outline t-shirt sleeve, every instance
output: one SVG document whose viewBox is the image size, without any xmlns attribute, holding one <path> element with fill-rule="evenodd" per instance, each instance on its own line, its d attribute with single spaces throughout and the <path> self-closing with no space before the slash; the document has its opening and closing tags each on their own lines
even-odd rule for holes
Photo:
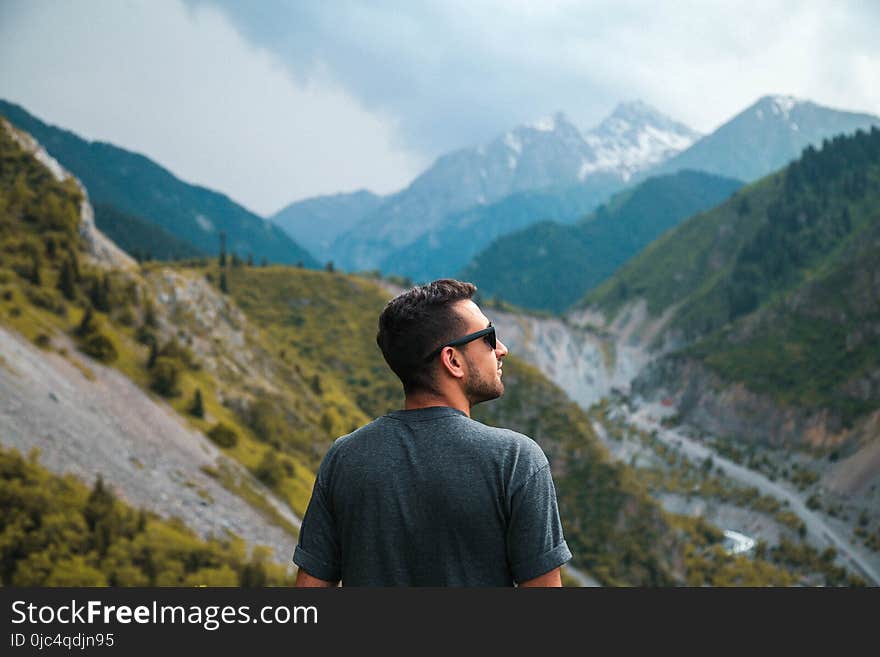
<svg viewBox="0 0 880 657">
<path fill-rule="evenodd" d="M 310 575 L 323 580 L 335 582 L 341 580 L 340 552 L 338 536 L 333 517 L 327 502 L 325 481 L 324 464 L 322 464 L 300 529 L 299 540 L 294 552 L 293 561 Z"/>
<path fill-rule="evenodd" d="M 508 557 L 514 580 L 519 583 L 540 576 L 569 561 L 572 555 L 564 539 L 557 503 L 555 488 L 549 465 L 545 460 L 545 465 L 529 476 L 523 485 L 513 492 L 511 499 L 511 513 L 507 539 Z"/>
</svg>

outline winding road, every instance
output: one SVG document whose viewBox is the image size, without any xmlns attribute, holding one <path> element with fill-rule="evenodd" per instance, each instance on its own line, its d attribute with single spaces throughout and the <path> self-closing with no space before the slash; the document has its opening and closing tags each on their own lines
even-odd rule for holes
<svg viewBox="0 0 880 657">
<path fill-rule="evenodd" d="M 771 480 L 758 472 L 742 466 L 720 455 L 713 450 L 673 429 L 664 428 L 654 419 L 668 413 L 660 404 L 645 404 L 635 411 L 627 414 L 627 421 L 641 430 L 651 432 L 656 431 L 657 438 L 666 444 L 677 447 L 691 460 L 700 463 L 710 456 L 717 467 L 721 467 L 726 475 L 749 486 L 757 488 L 762 494 L 769 495 L 788 502 L 789 508 L 803 520 L 808 534 L 815 544 L 834 547 L 868 582 L 874 585 L 880 585 L 880 576 L 875 568 L 862 557 L 849 541 L 842 537 L 817 514 L 808 508 L 797 492 Z"/>
</svg>

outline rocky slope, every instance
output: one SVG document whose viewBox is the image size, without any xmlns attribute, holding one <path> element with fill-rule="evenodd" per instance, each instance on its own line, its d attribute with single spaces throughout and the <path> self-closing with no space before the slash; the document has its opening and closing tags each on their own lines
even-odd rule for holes
<svg viewBox="0 0 880 657">
<path fill-rule="evenodd" d="M 221 478 L 246 482 L 268 498 L 273 497 L 250 473 L 224 454 L 202 434 L 187 426 L 171 408 L 150 396 L 115 369 L 109 368 L 78 352 L 65 335 L 53 335 L 52 350 L 40 349 L 0 326 L 0 434 L 3 444 L 25 453 L 38 448 L 41 463 L 53 472 L 74 474 L 89 484 L 99 475 L 128 503 L 157 512 L 161 517 L 177 517 L 204 537 L 224 536 L 228 531 L 245 539 L 248 544 L 270 546 L 279 562 L 289 561 L 296 539 L 225 487 Z M 300 522 L 284 503 L 276 501 L 276 508 L 294 527 Z"/>
</svg>

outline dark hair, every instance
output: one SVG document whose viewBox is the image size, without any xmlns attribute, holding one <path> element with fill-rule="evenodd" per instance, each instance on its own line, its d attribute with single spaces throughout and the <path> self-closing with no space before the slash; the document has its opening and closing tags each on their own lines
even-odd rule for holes
<svg viewBox="0 0 880 657">
<path fill-rule="evenodd" d="M 471 299 L 477 289 L 473 284 L 452 279 L 441 279 L 408 290 L 389 301 L 379 318 L 378 324 L 377 343 L 387 363 L 402 382 L 405 393 L 417 390 L 436 391 L 434 375 L 437 360 L 426 362 L 425 357 L 437 347 L 458 337 L 466 327 L 466 322 L 452 306 L 454 302 Z"/>
</svg>

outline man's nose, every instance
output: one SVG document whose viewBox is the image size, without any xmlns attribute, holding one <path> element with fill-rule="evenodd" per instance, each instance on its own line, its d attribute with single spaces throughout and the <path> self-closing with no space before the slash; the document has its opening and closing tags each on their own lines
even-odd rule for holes
<svg viewBox="0 0 880 657">
<path fill-rule="evenodd" d="M 503 357 L 508 354 L 508 350 L 505 344 L 501 341 L 497 339 L 496 352 L 497 357 Z"/>
</svg>

